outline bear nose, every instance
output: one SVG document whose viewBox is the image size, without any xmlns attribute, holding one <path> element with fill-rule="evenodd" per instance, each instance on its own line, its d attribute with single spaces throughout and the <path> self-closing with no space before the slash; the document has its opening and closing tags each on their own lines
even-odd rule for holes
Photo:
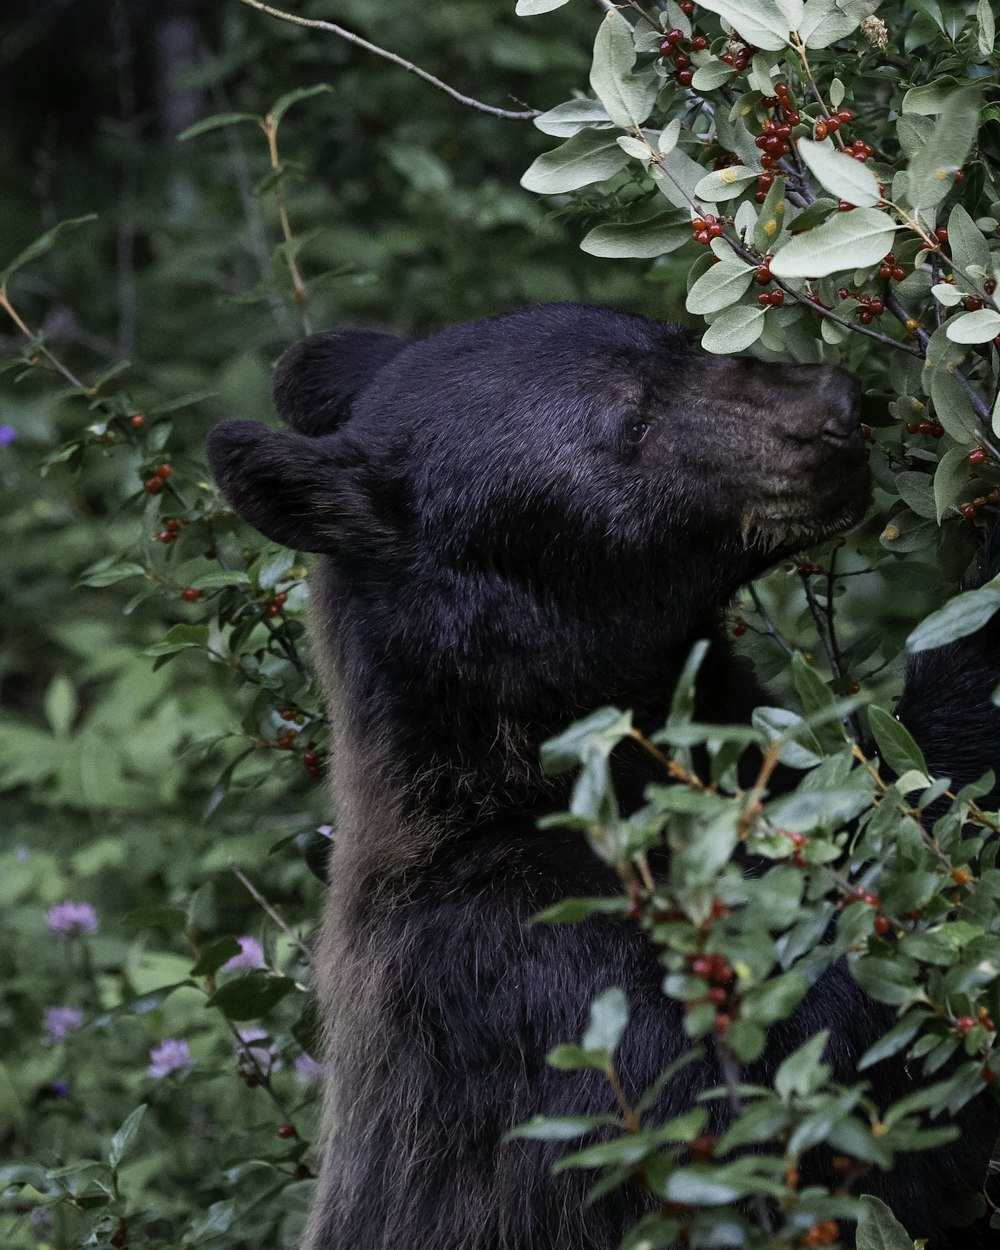
<svg viewBox="0 0 1000 1250">
<path fill-rule="evenodd" d="M 860 428 L 860 411 L 861 391 L 859 382 L 853 375 L 839 368 L 832 368 L 823 390 L 822 401 L 826 410 L 826 418 L 821 429 L 821 437 L 828 442 L 839 444 L 855 440 Z"/>
</svg>

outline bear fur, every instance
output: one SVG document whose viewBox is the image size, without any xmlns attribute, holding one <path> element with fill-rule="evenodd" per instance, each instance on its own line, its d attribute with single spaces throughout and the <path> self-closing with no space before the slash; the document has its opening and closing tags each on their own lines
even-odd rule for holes
<svg viewBox="0 0 1000 1250">
<path fill-rule="evenodd" d="M 544 1062 L 550 1048 L 582 1035 L 591 999 L 612 985 L 625 990 L 632 1014 L 619 1053 L 625 1092 L 636 1098 L 687 1046 L 679 1004 L 663 996 L 658 958 L 637 927 L 599 916 L 577 925 L 529 925 L 534 913 L 566 897 L 616 892 L 616 876 L 567 831 L 537 829 L 537 818 L 565 806 L 564 781 L 540 774 L 539 744 L 597 705 L 630 707 L 641 730 L 659 728 L 693 641 L 712 640 L 698 687 L 698 718 L 743 721 L 763 697 L 727 645 L 722 613 L 736 590 L 780 557 L 855 523 L 867 507 L 869 481 L 854 378 L 831 366 L 781 366 L 706 354 L 679 328 L 606 310 L 561 303 L 452 327 L 417 342 L 368 333 L 316 334 L 286 354 L 275 377 L 276 405 L 290 432 L 225 421 L 209 437 L 210 467 L 233 509 L 273 540 L 319 555 L 312 590 L 312 635 L 334 734 L 332 787 L 337 807 L 336 847 L 317 963 L 331 1067 L 320 1178 L 304 1250 L 614 1250 L 649 1198 L 627 1185 L 585 1209 L 586 1173 L 551 1174 L 561 1146 L 503 1138 L 533 1114 L 615 1114 L 613 1096 L 600 1072 L 557 1073 Z M 985 1248 L 989 1233 L 948 1229 L 983 1182 L 999 1122 L 994 1104 L 982 1098 L 963 1110 L 961 1139 L 929 1156 L 903 1157 L 892 1174 L 866 1178 L 916 1235 L 934 1235 L 934 1250 Z M 970 679 L 961 735 L 935 732 L 935 661 L 926 660 L 906 701 L 926 721 L 930 769 L 964 784 L 995 762 L 1000 735 L 989 693 L 1000 678 L 997 655 L 952 647 L 949 661 Z M 823 1027 L 833 1028 L 826 1060 L 848 1081 L 860 1053 L 895 1020 L 894 1010 L 869 1001 L 839 964 L 819 979 L 791 1020 L 774 1028 L 758 1077 Z M 721 1078 L 709 1061 L 684 1070 L 664 1092 L 664 1120 Z M 638 805 L 653 771 L 625 751 L 614 776 L 624 810 Z M 903 1065 L 885 1062 L 874 1076 L 880 1096 L 895 1100 L 910 1089 Z M 983 725 L 982 760 L 962 758 L 976 716 Z"/>
</svg>

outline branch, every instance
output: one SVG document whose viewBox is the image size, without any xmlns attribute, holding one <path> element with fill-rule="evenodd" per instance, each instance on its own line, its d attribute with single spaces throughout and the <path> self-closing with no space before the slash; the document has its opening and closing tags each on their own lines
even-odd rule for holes
<svg viewBox="0 0 1000 1250">
<path fill-rule="evenodd" d="M 519 120 L 529 120 L 540 115 L 541 110 L 511 111 L 492 106 L 462 94 L 433 75 L 394 53 L 370 42 L 362 37 L 335 24 L 324 20 L 304 18 L 273 7 L 258 0 L 240 0 L 240 2 L 274 17 L 300 26 L 323 30 L 395 64 L 429 83 L 464 105 L 498 117 Z"/>
</svg>

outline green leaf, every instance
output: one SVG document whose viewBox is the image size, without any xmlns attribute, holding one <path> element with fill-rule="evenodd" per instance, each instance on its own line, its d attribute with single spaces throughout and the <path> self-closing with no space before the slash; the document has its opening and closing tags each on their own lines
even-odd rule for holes
<svg viewBox="0 0 1000 1250">
<path fill-rule="evenodd" d="M 539 194 L 559 194 L 605 180 L 621 170 L 628 162 L 628 156 L 619 146 L 613 134 L 585 130 L 575 135 L 559 147 L 538 157 L 521 178 L 521 187 Z"/>
<path fill-rule="evenodd" d="M 143 650 L 141 654 L 152 657 L 169 655 L 185 649 L 205 647 L 208 643 L 209 629 L 208 625 L 181 624 L 171 627 L 163 641 Z"/>
<path fill-rule="evenodd" d="M 957 306 L 963 299 L 963 295 L 953 283 L 940 282 L 931 286 L 931 293 L 942 306 L 948 308 Z"/>
<path fill-rule="evenodd" d="M 891 248 L 896 224 L 888 214 L 873 208 L 860 208 L 848 213 L 838 213 L 821 225 L 805 233 L 791 237 L 777 251 L 770 266 L 773 275 L 784 278 L 817 277 L 869 266 L 882 259 Z"/>
<path fill-rule="evenodd" d="M 590 1052 L 603 1052 L 610 1056 L 614 1054 L 628 1022 L 628 1006 L 626 996 L 621 989 L 614 987 L 602 993 L 591 1005 L 589 1024 L 581 1043 L 584 1050 Z"/>
<path fill-rule="evenodd" d="M 579 98 L 562 103 L 533 119 L 534 126 L 544 133 L 555 137 L 566 138 L 571 137 L 583 129 L 610 124 L 610 119 L 603 105 L 598 101 L 585 98 Z"/>
<path fill-rule="evenodd" d="M 786 10 L 792 8 L 794 21 L 790 19 L 775 0 L 703 0 L 701 7 L 717 14 L 730 24 L 747 42 L 759 48 L 774 51 L 783 49 L 788 41 L 790 30 L 795 26 L 803 11 L 801 0 L 793 1 L 790 6 L 786 1 Z"/>
<path fill-rule="evenodd" d="M 774 1079 L 774 1088 L 779 1097 L 787 1101 L 793 1096 L 806 1096 L 823 1086 L 831 1070 L 822 1061 L 823 1052 L 829 1039 L 829 1029 L 818 1033 L 784 1060 L 779 1067 Z"/>
<path fill-rule="evenodd" d="M 876 11 L 882 0 L 811 0 L 807 0 L 797 27 L 798 32 L 806 47 L 812 49 L 826 48 L 831 44 L 848 36 L 855 30 L 863 19 Z"/>
<path fill-rule="evenodd" d="M 896 484 L 900 496 L 917 515 L 926 519 L 936 519 L 937 513 L 931 475 L 914 471 L 905 471 L 898 474 Z"/>
<path fill-rule="evenodd" d="M 799 972 L 790 971 L 771 978 L 746 992 L 741 1003 L 741 1019 L 745 1018 L 755 1024 L 766 1027 L 789 1016 L 808 990 L 807 982 Z"/>
<path fill-rule="evenodd" d="M 704 168 L 690 157 L 683 149 L 676 147 L 663 154 L 663 165 L 652 165 L 650 174 L 660 192 L 676 207 L 690 210 L 692 206 L 698 207 L 695 188 L 705 173 Z"/>
<path fill-rule="evenodd" d="M 996 33 L 995 20 L 990 0 L 979 0 L 977 7 L 976 17 L 978 26 L 978 44 L 980 53 L 984 57 L 990 57 L 995 47 Z"/>
<path fill-rule="evenodd" d="M 610 1056 L 603 1052 L 591 1052 L 576 1044 L 561 1044 L 550 1050 L 546 1060 L 550 1067 L 563 1071 L 573 1071 L 587 1069 L 604 1070 L 610 1062 Z"/>
<path fill-rule="evenodd" d="M 321 93 L 332 92 L 332 87 L 326 83 L 320 83 L 310 87 L 297 89 L 282 95 L 272 106 L 268 114 L 275 127 L 283 117 L 290 107 L 301 101 L 315 96 Z"/>
<path fill-rule="evenodd" d="M 947 337 L 953 342 L 964 344 L 974 344 L 992 341 L 1000 331 L 1000 313 L 990 309 L 984 308 L 954 317 L 947 322 L 946 331 Z"/>
<path fill-rule="evenodd" d="M 226 935 L 207 944 L 200 952 L 197 960 L 190 972 L 191 976 L 208 976 L 213 974 L 217 971 L 230 959 L 241 954 L 242 948 L 233 936 Z"/>
<path fill-rule="evenodd" d="M 617 9 L 611 9 L 597 30 L 590 79 L 591 87 L 603 104 L 611 120 L 621 127 L 639 127 L 648 116 L 656 97 L 658 81 L 651 69 L 635 75 L 632 71 L 636 58 L 633 28 Z"/>
<path fill-rule="evenodd" d="M 718 354 L 731 354 L 744 350 L 755 342 L 763 331 L 766 310 L 758 305 L 738 305 L 725 309 L 704 333 L 701 343 L 705 350 Z"/>
<path fill-rule="evenodd" d="M 915 1013 L 906 1016 L 865 1051 L 858 1062 L 858 1070 L 862 1071 L 897 1053 L 909 1045 L 919 1032 L 925 1018 L 921 1013 Z"/>
<path fill-rule="evenodd" d="M 972 634 L 988 622 L 1000 608 L 1000 590 L 989 583 L 982 587 L 961 593 L 950 600 L 942 608 L 928 616 L 906 639 L 906 650 L 911 653 L 932 649 Z"/>
<path fill-rule="evenodd" d="M 5 287 L 10 277 L 17 271 L 36 259 L 50 251 L 63 231 L 98 219 L 95 212 L 78 217 L 64 220 L 37 238 L 17 255 L 0 273 L 0 288 Z"/>
<path fill-rule="evenodd" d="M 78 705 L 76 690 L 72 682 L 62 674 L 55 677 L 49 685 L 44 698 L 44 709 L 46 717 L 54 735 L 58 738 L 66 736 L 76 716 Z"/>
<path fill-rule="evenodd" d="M 913 1241 L 887 1205 L 879 1199 L 871 1195 L 863 1195 L 860 1200 L 862 1211 L 858 1223 L 856 1242 L 857 1250 L 913 1250 Z"/>
<path fill-rule="evenodd" d="M 246 587 L 252 585 L 252 580 L 246 572 L 238 570 L 227 570 L 208 573 L 198 576 L 190 582 L 190 586 L 195 589 L 215 589 L 233 587 Z"/>
<path fill-rule="evenodd" d="M 917 208 L 930 208 L 946 196 L 953 184 L 955 175 L 963 166 L 972 148 L 978 130 L 980 107 L 980 90 L 976 87 L 964 87 L 949 96 L 927 141 L 917 152 L 908 164 L 907 199 Z"/>
<path fill-rule="evenodd" d="M 734 258 L 713 265 L 694 283 L 687 295 L 685 307 L 689 312 L 698 315 L 720 311 L 736 303 L 752 283 L 755 268 Z"/>
<path fill-rule="evenodd" d="M 605 707 L 574 723 L 561 734 L 543 743 L 540 752 L 542 769 L 547 774 L 556 774 L 578 765 L 595 752 L 607 756 L 622 739 L 632 732 L 632 714 L 613 707 Z"/>
<path fill-rule="evenodd" d="M 515 14 L 519 16 L 528 16 L 546 13 L 563 6 L 569 0 L 517 0 Z"/>
<path fill-rule="evenodd" d="M 607 1116 L 550 1117 L 539 1115 L 511 1131 L 507 1136 L 508 1140 L 517 1138 L 532 1140 L 564 1141 L 575 1140 L 596 1128 L 618 1126 L 619 1122 L 613 1117 Z"/>
<path fill-rule="evenodd" d="M 933 486 L 935 506 L 935 519 L 939 525 L 943 518 L 955 508 L 968 493 L 968 474 L 969 464 L 967 447 L 953 447 L 942 457 L 935 472 Z"/>
<path fill-rule="evenodd" d="M 901 723 L 884 709 L 873 705 L 868 708 L 869 724 L 880 754 L 891 769 L 899 775 L 914 769 L 928 776 L 927 765 L 920 747 Z"/>
<path fill-rule="evenodd" d="M 669 726 L 689 722 L 695 712 L 695 691 L 698 674 L 708 652 L 710 644 L 708 640 L 699 640 L 691 648 L 674 690 L 667 722 Z"/>
<path fill-rule="evenodd" d="M 958 84 L 956 79 L 949 74 L 929 83 L 911 88 L 904 95 L 900 112 L 907 115 L 936 116 L 942 112 L 949 98 L 954 92 Z"/>
<path fill-rule="evenodd" d="M 252 971 L 242 976 L 235 978 L 219 988 L 206 1002 L 206 1007 L 217 1008 L 230 1020 L 247 1020 L 265 1016 L 285 997 L 297 991 L 296 983 L 289 977 L 275 976 L 263 971 Z"/>
<path fill-rule="evenodd" d="M 738 197 L 746 190 L 749 183 L 756 180 L 758 176 L 758 171 L 746 167 L 733 165 L 719 170 L 711 171 L 701 178 L 695 188 L 695 196 L 701 201 L 715 203 Z"/>
<path fill-rule="evenodd" d="M 931 396 L 934 408 L 934 414 L 947 433 L 958 441 L 965 443 L 975 441 L 977 424 L 975 414 L 969 397 L 962 386 L 957 382 L 947 365 L 933 367 L 931 379 Z"/>
<path fill-rule="evenodd" d="M 101 1028 L 124 1016 L 142 1016 L 160 1008 L 173 993 L 181 989 L 198 989 L 197 983 L 188 979 L 173 983 L 130 999 L 103 1013 L 90 1022 L 90 1028 Z"/>
<path fill-rule="evenodd" d="M 949 246 L 953 262 L 958 270 L 967 271 L 975 266 L 989 272 L 991 265 L 991 254 L 985 238 L 973 219 L 961 204 L 957 204 L 952 209 L 948 219 Z"/>
<path fill-rule="evenodd" d="M 533 916 L 530 923 L 577 923 L 597 914 L 625 915 L 627 900 L 620 896 L 610 898 L 600 897 L 574 897 L 566 898 Z"/>
<path fill-rule="evenodd" d="M 798 150 L 806 164 L 825 190 L 835 196 L 859 207 L 872 207 L 881 200 L 878 182 L 866 165 L 837 150 L 830 140 L 818 142 L 803 138 L 798 141 Z"/>
<path fill-rule="evenodd" d="M 122 922 L 125 929 L 134 933 L 146 928 L 160 928 L 172 933 L 183 931 L 186 921 L 186 914 L 183 909 L 166 906 L 153 906 L 136 909 L 126 914 Z"/>
<path fill-rule="evenodd" d="M 695 71 L 691 84 L 695 91 L 704 92 L 714 90 L 731 80 L 735 73 L 734 68 L 721 60 L 714 58 L 699 66 Z"/>
<path fill-rule="evenodd" d="M 773 182 L 758 212 L 753 237 L 754 245 L 758 251 L 772 254 L 781 235 L 785 220 L 786 207 L 784 178 L 777 177 Z"/>
<path fill-rule="evenodd" d="M 113 1136 L 108 1158 L 109 1165 L 114 1171 L 118 1168 L 124 1156 L 135 1137 L 147 1108 L 147 1104 L 142 1104 L 131 1113 Z"/>
<path fill-rule="evenodd" d="M 691 239 L 690 221 L 686 215 L 681 221 L 676 214 L 667 212 L 636 223 L 598 225 L 590 230 L 580 243 L 581 249 L 589 254 L 609 258 L 648 259 L 674 251 Z"/>
<path fill-rule="evenodd" d="M 261 117 L 253 114 L 236 112 L 231 112 L 204 118 L 187 128 L 178 135 L 178 140 L 182 142 L 213 130 L 222 128 L 245 122 L 253 122 L 260 126 L 264 125 Z"/>
<path fill-rule="evenodd" d="M 146 569 L 140 564 L 133 562 L 119 562 L 102 567 L 97 567 L 83 575 L 78 584 L 86 586 L 101 588 L 109 586 L 133 576 L 145 575 Z"/>
</svg>

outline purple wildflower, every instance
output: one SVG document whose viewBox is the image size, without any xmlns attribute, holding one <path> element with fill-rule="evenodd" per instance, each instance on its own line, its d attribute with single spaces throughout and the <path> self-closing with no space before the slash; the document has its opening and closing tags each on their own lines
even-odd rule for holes
<svg viewBox="0 0 1000 1250">
<path fill-rule="evenodd" d="M 49 930 L 62 940 L 82 934 L 95 934 L 98 929 L 98 921 L 96 912 L 90 904 L 67 901 L 56 905 L 49 909 L 46 919 Z"/>
<path fill-rule="evenodd" d="M 5 446 L 10 444 L 15 441 L 17 435 L 14 427 L 8 424 L 2 424 L 0 427 L 0 446 Z"/>
<path fill-rule="evenodd" d="M 60 1097 L 66 1099 L 70 1099 L 70 1092 L 68 1087 L 62 1080 L 57 1080 L 52 1083 L 50 1087 L 55 1094 Z"/>
<path fill-rule="evenodd" d="M 254 937 L 245 935 L 236 939 L 241 949 L 240 954 L 233 957 L 221 966 L 223 971 L 230 971 L 249 970 L 259 968 L 264 965 L 264 954 L 262 946 Z"/>
<path fill-rule="evenodd" d="M 167 1038 L 160 1045 L 151 1049 L 149 1053 L 151 1062 L 148 1069 L 148 1074 L 155 1078 L 163 1078 L 173 1071 L 190 1067 L 194 1063 L 187 1042 L 181 1039 Z"/>
<path fill-rule="evenodd" d="M 52 1007 L 46 1010 L 45 1025 L 48 1036 L 52 1041 L 59 1041 L 63 1039 L 72 1031 L 81 1027 L 83 1020 L 82 1012 L 74 1007 L 62 1006 L 64 1007 Z"/>
<path fill-rule="evenodd" d="M 308 1053 L 304 1052 L 297 1057 L 294 1066 L 296 1075 L 299 1080 L 304 1082 L 314 1080 L 322 1075 L 323 1069 Z"/>
</svg>

